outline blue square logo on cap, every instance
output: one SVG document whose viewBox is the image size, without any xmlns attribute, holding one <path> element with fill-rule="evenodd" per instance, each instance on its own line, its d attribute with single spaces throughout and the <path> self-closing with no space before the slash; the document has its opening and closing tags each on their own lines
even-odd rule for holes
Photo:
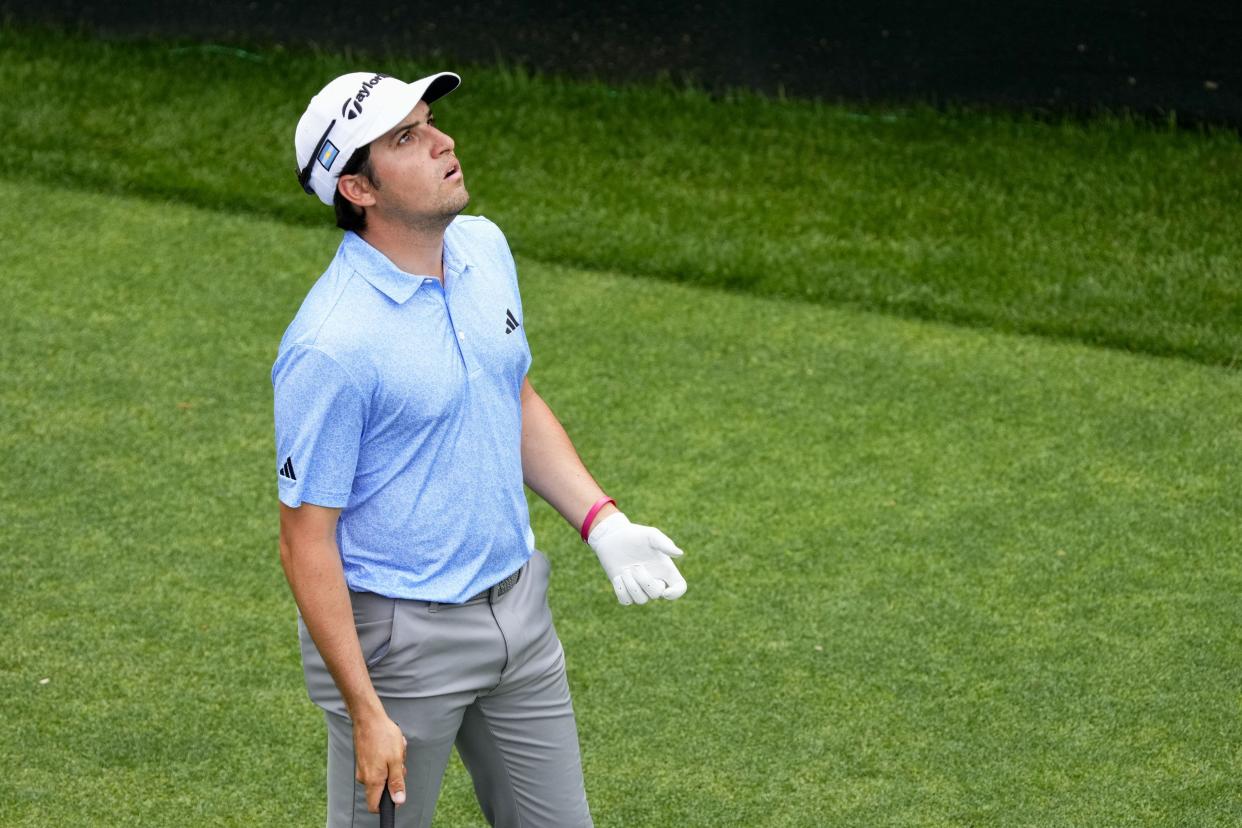
<svg viewBox="0 0 1242 828">
<path fill-rule="evenodd" d="M 325 141 L 324 145 L 318 156 L 318 160 L 325 170 L 330 170 L 339 153 L 338 148 L 329 141 Z"/>
</svg>

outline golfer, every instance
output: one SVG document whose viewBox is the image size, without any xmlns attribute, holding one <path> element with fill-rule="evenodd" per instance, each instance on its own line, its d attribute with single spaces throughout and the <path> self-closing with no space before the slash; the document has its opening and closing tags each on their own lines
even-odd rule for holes
<svg viewBox="0 0 1242 828">
<path fill-rule="evenodd" d="M 459 86 L 459 76 L 445 72 L 408 83 L 383 74 L 355 73 L 336 78 L 311 99 L 295 130 L 297 167 L 302 188 L 333 208 L 345 237 L 283 336 L 272 372 L 282 565 L 299 610 L 301 651 L 309 696 L 326 712 L 328 826 L 368 825 L 386 786 L 397 805 L 398 826 L 430 826 L 447 759 L 455 743 L 489 824 L 543 828 L 591 825 L 563 653 L 547 604 L 549 561 L 535 547 L 523 484 L 552 504 L 594 550 L 622 605 L 681 597 L 687 586 L 672 559 L 683 553 L 658 529 L 631 523 L 593 480 L 556 417 L 526 378 L 531 361 L 514 261 L 501 230 L 485 218 L 461 215 L 469 200 L 453 139 L 437 128 L 430 104 Z"/>
</svg>

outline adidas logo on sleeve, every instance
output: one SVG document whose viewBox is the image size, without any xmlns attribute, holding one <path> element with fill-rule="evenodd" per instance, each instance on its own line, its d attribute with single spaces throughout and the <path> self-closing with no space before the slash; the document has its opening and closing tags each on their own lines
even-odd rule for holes
<svg viewBox="0 0 1242 828">
<path fill-rule="evenodd" d="M 506 312 L 507 319 L 506 320 L 506 334 L 512 334 L 520 325 L 520 324 L 514 315 L 511 310 L 507 309 Z"/>
<path fill-rule="evenodd" d="M 296 481 L 297 479 L 292 465 L 291 456 L 286 459 L 286 462 L 279 471 L 279 476 L 284 477 L 292 481 Z"/>
</svg>

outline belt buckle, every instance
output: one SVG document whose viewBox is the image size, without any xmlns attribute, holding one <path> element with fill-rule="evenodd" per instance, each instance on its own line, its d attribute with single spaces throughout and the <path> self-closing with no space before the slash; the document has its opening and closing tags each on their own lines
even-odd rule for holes
<svg viewBox="0 0 1242 828">
<path fill-rule="evenodd" d="M 522 570 L 519 569 L 488 590 L 488 597 L 490 602 L 494 602 L 513 588 L 517 584 L 520 579 Z"/>
</svg>

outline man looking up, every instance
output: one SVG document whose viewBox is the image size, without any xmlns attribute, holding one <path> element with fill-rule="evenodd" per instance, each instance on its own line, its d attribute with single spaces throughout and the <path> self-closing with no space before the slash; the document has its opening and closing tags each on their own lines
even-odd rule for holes
<svg viewBox="0 0 1242 828">
<path fill-rule="evenodd" d="M 450 749 L 456 744 L 489 824 L 500 826 L 590 826 L 564 656 L 547 606 L 548 560 L 535 547 L 523 487 L 525 483 L 564 516 L 594 549 L 622 605 L 681 597 L 687 586 L 672 559 L 683 554 L 661 531 L 629 522 L 588 473 L 559 422 L 526 378 L 531 361 L 513 257 L 499 228 L 482 217 L 459 216 L 469 199 L 453 140 L 437 127 L 430 105 L 461 83 L 453 73 L 439 73 L 408 84 L 383 74 L 355 73 L 336 78 L 311 100 L 294 133 L 299 180 L 305 190 L 334 208 L 345 238 L 283 336 L 273 370 L 281 561 L 299 610 L 299 630 L 308 695 L 325 711 L 328 734 L 328 826 L 353 826 L 362 813 L 376 812 L 385 786 L 398 805 L 399 826 L 429 826 Z"/>
</svg>

